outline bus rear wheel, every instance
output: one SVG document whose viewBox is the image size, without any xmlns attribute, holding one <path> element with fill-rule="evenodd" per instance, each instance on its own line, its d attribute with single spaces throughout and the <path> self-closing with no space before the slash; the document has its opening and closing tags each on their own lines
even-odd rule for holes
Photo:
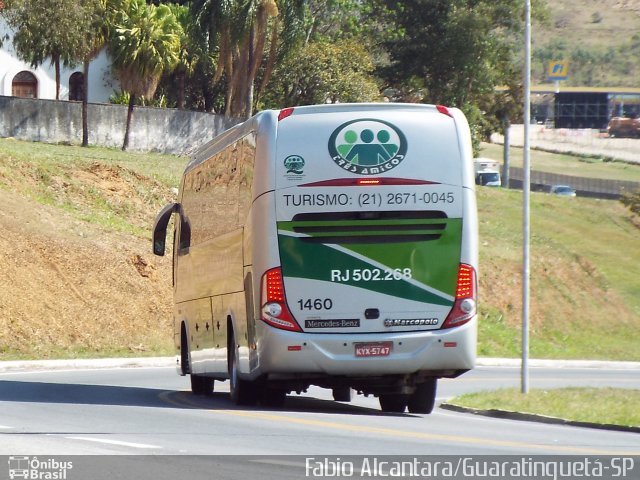
<svg viewBox="0 0 640 480">
<path fill-rule="evenodd" d="M 437 386 L 437 378 L 431 378 L 426 381 L 417 385 L 414 393 L 409 396 L 408 403 L 408 408 L 409 412 L 414 413 L 428 414 L 432 413 L 435 405 Z"/>
<path fill-rule="evenodd" d="M 230 397 L 233 402 L 238 405 L 256 405 L 258 398 L 258 389 L 254 382 L 251 382 L 241 379 L 239 375 L 238 356 L 238 352 L 234 334 L 232 334 L 229 344 L 228 352 L 229 352 L 228 364 L 230 388 Z"/>
</svg>

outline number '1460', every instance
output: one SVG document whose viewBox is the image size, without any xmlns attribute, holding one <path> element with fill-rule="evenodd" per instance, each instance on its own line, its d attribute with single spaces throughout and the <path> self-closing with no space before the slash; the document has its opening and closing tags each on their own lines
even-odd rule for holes
<svg viewBox="0 0 640 480">
<path fill-rule="evenodd" d="M 332 309 L 333 305 L 333 301 L 329 298 L 323 299 L 318 298 L 314 299 L 301 299 L 297 301 L 300 310 L 328 310 Z"/>
</svg>

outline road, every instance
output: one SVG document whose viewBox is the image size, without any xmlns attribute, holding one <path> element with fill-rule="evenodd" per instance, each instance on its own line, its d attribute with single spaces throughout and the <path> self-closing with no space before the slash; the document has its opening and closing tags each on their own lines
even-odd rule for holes
<svg viewBox="0 0 640 480">
<path fill-rule="evenodd" d="M 227 382 L 217 384 L 211 397 L 195 397 L 187 391 L 188 379 L 176 375 L 174 368 L 128 368 L 114 369 L 0 373 L 0 455 L 131 455 L 138 454 L 171 455 L 460 455 L 611 455 L 640 454 L 640 438 L 637 433 L 619 432 L 482 417 L 436 409 L 432 415 L 389 414 L 379 411 L 377 399 L 358 396 L 349 404 L 330 401 L 330 391 L 313 388 L 306 394 L 289 396 L 283 409 L 237 408 L 229 402 Z M 531 387 L 551 388 L 570 385 L 590 385 L 640 388 L 640 371 L 627 370 L 535 368 L 531 372 Z M 439 385 L 439 401 L 466 392 L 519 386 L 519 370 L 514 368 L 483 367 L 453 380 L 442 380 Z"/>
</svg>

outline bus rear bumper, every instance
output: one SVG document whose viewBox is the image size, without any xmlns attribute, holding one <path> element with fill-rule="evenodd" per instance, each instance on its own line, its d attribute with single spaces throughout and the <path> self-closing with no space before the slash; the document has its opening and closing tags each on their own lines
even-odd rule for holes
<svg viewBox="0 0 640 480">
<path fill-rule="evenodd" d="M 447 376 L 445 372 L 456 372 L 470 370 L 475 366 L 477 334 L 476 317 L 461 327 L 441 330 L 383 333 L 357 334 L 317 334 L 290 332 L 266 327 L 258 346 L 261 374 L 324 374 L 330 376 L 354 376 L 407 374 L 432 371 L 434 376 Z"/>
</svg>

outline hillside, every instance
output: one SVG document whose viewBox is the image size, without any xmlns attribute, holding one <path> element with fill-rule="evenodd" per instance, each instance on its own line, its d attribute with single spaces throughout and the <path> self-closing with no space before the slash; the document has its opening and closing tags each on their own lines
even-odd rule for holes
<svg viewBox="0 0 640 480">
<path fill-rule="evenodd" d="M 174 190 L 186 159 L 167 156 L 127 154 L 111 150 L 47 145 L 0 139 L 0 280 L 0 359 L 122 355 L 171 355 L 171 257 L 158 258 L 151 255 L 150 229 L 157 210 L 174 198 Z M 532 203 L 532 357 L 640 360 L 635 337 L 640 325 L 640 228 L 630 220 L 630 213 L 619 202 L 559 198 L 534 193 Z M 481 356 L 518 355 L 520 315 L 521 193 L 484 188 L 478 192 L 481 242 Z"/>
<path fill-rule="evenodd" d="M 562 84 L 570 86 L 617 86 L 638 87 L 638 77 L 640 73 L 640 0 L 564 0 L 560 1 L 547 1 L 548 17 L 546 22 L 534 20 L 532 30 L 533 52 L 533 75 L 534 83 L 546 83 L 546 63 L 550 60 L 569 60 L 569 79 Z"/>
<path fill-rule="evenodd" d="M 171 353 L 170 265 L 166 262 L 156 262 L 152 255 L 148 232 L 158 209 L 175 196 L 170 186 L 177 184 L 177 175 L 187 160 L 171 157 L 134 155 L 103 149 L 57 146 L 2 139 L 0 145 L 0 252 L 0 305 L 4 314 L 0 317 L 0 358 L 28 357 L 37 358 L 80 356 L 134 355 Z"/>
<path fill-rule="evenodd" d="M 45 206 L 0 190 L 0 201 L 4 207 L 0 219 L 0 262 L 2 269 L 0 280 L 0 304 L 3 314 L 0 320 L 0 359 L 17 357 L 46 358 L 85 356 L 113 356 L 150 353 L 158 349 L 168 352 L 171 313 L 168 303 L 160 300 L 173 294 L 166 281 L 170 274 L 170 269 L 149 263 L 149 242 L 133 236 L 114 233 L 78 220 L 54 208 Z"/>
<path fill-rule="evenodd" d="M 576 358 L 640 360 L 640 352 L 634 339 L 640 324 L 640 224 L 620 202 L 580 198 L 562 198 L 543 193 L 533 193 L 531 199 L 531 310 L 530 314 L 531 355 L 536 358 Z M 481 282 L 480 355 L 517 356 L 520 350 L 522 279 L 522 192 L 482 188 L 478 192 L 480 228 L 480 274 Z"/>
</svg>

